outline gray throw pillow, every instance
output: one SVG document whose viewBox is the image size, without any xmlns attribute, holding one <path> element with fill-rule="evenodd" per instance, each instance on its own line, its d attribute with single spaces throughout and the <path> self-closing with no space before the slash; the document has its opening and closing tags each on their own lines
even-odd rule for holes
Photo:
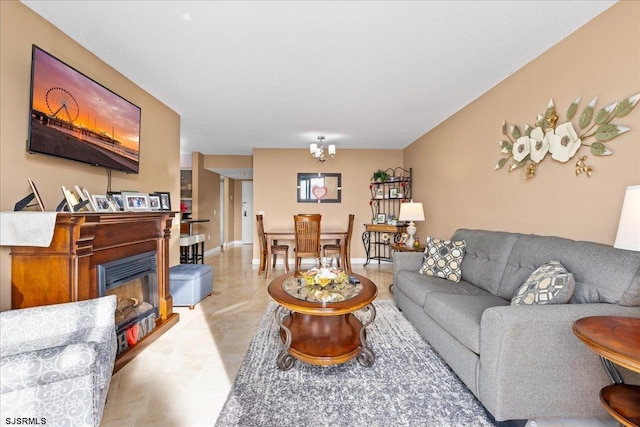
<svg viewBox="0 0 640 427">
<path fill-rule="evenodd" d="M 536 269 L 520 287 L 512 298 L 511 305 L 514 306 L 522 305 L 545 304 L 563 304 L 569 302 L 575 290 L 575 280 L 573 274 L 568 272 L 564 266 L 557 260 L 552 260 Z"/>
<path fill-rule="evenodd" d="M 423 264 L 419 271 L 420 274 L 428 275 L 445 279 L 455 282 L 459 282 L 461 278 L 461 264 L 465 253 L 466 243 L 464 240 L 456 241 L 448 241 L 427 237 Z"/>
</svg>

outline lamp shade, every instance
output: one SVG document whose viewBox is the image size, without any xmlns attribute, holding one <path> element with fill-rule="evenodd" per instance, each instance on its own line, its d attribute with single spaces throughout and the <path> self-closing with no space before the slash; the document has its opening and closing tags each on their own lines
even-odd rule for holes
<svg viewBox="0 0 640 427">
<path fill-rule="evenodd" d="M 628 186 L 626 190 L 621 213 L 614 247 L 621 249 L 640 251 L 640 185 Z"/>
<path fill-rule="evenodd" d="M 402 203 L 400 206 L 399 221 L 425 221 L 423 206 L 421 202 L 408 202 L 406 203 Z"/>
</svg>

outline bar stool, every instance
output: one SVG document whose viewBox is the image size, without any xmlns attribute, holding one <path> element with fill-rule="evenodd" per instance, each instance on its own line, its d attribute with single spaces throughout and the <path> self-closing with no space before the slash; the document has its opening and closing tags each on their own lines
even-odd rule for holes
<svg viewBox="0 0 640 427">
<path fill-rule="evenodd" d="M 204 264 L 204 250 L 205 234 L 197 234 L 197 235 L 190 236 L 194 238 L 192 246 L 193 248 L 192 263 L 196 264 L 200 262 L 200 263 Z"/>
<path fill-rule="evenodd" d="M 181 235 L 180 240 L 180 263 L 183 264 L 189 263 L 193 263 L 193 246 L 196 245 L 196 236 Z"/>
</svg>

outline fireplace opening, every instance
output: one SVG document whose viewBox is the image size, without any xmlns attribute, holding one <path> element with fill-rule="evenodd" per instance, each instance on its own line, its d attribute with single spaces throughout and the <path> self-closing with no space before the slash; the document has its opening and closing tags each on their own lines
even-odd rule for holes
<svg viewBox="0 0 640 427">
<path fill-rule="evenodd" d="M 118 301 L 114 317 L 118 342 L 118 355 L 134 345 L 141 339 L 155 328 L 155 322 L 159 315 L 159 302 L 157 272 L 157 251 L 152 251 L 97 265 L 100 296 L 115 295 Z"/>
</svg>

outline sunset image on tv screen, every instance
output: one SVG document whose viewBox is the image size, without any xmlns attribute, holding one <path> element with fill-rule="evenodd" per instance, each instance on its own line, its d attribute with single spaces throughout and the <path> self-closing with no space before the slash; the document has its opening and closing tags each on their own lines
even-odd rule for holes
<svg viewBox="0 0 640 427">
<path fill-rule="evenodd" d="M 33 54 L 31 92 L 31 124 L 28 151 L 47 154 L 132 173 L 139 173 L 139 142 L 141 109 L 36 46 L 33 46 Z"/>
</svg>

